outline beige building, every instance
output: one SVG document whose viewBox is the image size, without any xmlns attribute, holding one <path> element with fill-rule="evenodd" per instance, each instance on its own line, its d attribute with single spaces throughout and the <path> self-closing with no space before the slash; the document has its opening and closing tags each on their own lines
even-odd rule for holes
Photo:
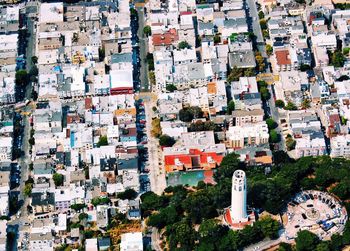
<svg viewBox="0 0 350 251">
<path fill-rule="evenodd" d="M 268 127 L 265 121 L 262 122 L 246 124 L 243 126 L 231 126 L 227 132 L 226 135 L 229 146 L 235 149 L 239 149 L 248 146 L 260 146 L 268 143 L 269 139 Z"/>
<path fill-rule="evenodd" d="M 262 109 L 255 109 L 253 110 L 248 111 L 246 110 L 236 110 L 232 112 L 232 120 L 230 121 L 230 125 L 235 126 L 242 126 L 246 124 L 262 122 L 263 121 L 264 113 Z"/>
</svg>

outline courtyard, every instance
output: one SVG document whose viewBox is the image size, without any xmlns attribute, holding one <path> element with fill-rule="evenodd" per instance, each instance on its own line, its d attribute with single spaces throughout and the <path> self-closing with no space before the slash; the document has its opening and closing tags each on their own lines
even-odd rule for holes
<svg viewBox="0 0 350 251">
<path fill-rule="evenodd" d="M 331 194 L 319 191 L 308 190 L 297 194 L 288 204 L 286 213 L 287 219 L 285 226 L 285 232 L 284 236 L 287 241 L 294 239 L 300 230 L 308 230 L 316 234 L 321 239 L 328 239 L 335 233 L 341 233 L 347 220 L 347 213 L 345 207 L 342 206 L 339 200 L 331 195 Z"/>
</svg>

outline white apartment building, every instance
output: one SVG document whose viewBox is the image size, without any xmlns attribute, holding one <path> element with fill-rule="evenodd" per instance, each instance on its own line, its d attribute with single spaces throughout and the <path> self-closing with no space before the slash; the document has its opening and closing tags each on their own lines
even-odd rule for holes
<svg viewBox="0 0 350 251">
<path fill-rule="evenodd" d="M 331 147 L 331 151 L 330 156 L 333 157 L 346 157 L 346 158 L 350 157 L 350 135 L 348 134 L 346 135 L 339 135 L 335 137 L 332 137 L 330 141 Z"/>
<path fill-rule="evenodd" d="M 297 138 L 296 141 L 295 153 L 297 158 L 308 156 L 321 156 L 325 154 L 326 154 L 326 146 L 325 141 L 323 137 L 317 137 L 313 138 L 310 134 L 308 135 L 304 135 L 303 138 Z"/>
<path fill-rule="evenodd" d="M 235 149 L 244 148 L 242 147 L 249 146 L 256 146 L 263 145 L 268 143 L 269 139 L 268 127 L 265 121 L 264 121 L 256 123 L 246 124 L 243 126 L 231 126 L 226 134 L 226 136 L 230 146 Z"/>
</svg>

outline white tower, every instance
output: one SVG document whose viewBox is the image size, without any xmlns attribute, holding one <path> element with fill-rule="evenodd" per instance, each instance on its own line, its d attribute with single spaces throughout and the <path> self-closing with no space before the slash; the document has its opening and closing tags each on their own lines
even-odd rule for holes
<svg viewBox="0 0 350 251">
<path fill-rule="evenodd" d="M 245 222 L 249 220 L 247 215 L 246 204 L 246 175 L 244 171 L 240 170 L 236 170 L 233 175 L 232 179 L 231 212 L 231 218 L 234 223 Z"/>
</svg>

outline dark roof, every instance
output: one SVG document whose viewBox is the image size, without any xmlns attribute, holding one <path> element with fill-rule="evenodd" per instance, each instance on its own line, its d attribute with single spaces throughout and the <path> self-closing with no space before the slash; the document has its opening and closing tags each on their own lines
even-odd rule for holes
<svg viewBox="0 0 350 251">
<path fill-rule="evenodd" d="M 138 160 L 136 156 L 135 158 L 127 159 L 119 159 L 117 162 L 117 169 L 120 170 L 134 169 L 138 169 Z"/>
<path fill-rule="evenodd" d="M 54 193 L 51 193 L 47 192 L 47 193 L 35 192 L 36 193 L 32 193 L 32 206 L 37 206 L 46 205 L 50 205 L 48 204 L 54 205 L 55 201 L 54 200 Z"/>
<path fill-rule="evenodd" d="M 104 159 L 100 159 L 100 170 L 101 172 L 106 171 L 113 171 L 115 169 L 116 165 L 116 158 L 108 158 L 110 159 L 105 158 Z"/>
<path fill-rule="evenodd" d="M 137 218 L 141 217 L 140 210 L 138 209 L 130 209 L 128 212 L 129 217 L 136 218 Z"/>
<path fill-rule="evenodd" d="M 109 247 L 111 246 L 111 242 L 109 237 L 102 237 L 104 238 L 99 238 L 98 241 L 98 246 L 101 247 Z"/>
</svg>

